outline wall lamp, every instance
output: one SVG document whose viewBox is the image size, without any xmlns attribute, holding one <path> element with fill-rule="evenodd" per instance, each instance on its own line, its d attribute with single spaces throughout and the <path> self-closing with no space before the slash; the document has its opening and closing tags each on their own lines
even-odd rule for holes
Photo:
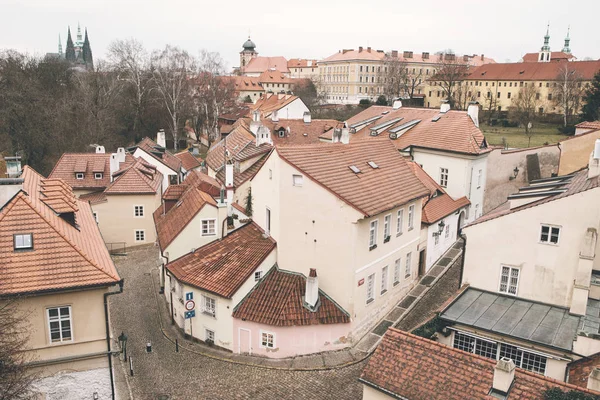
<svg viewBox="0 0 600 400">
<path fill-rule="evenodd" d="M 509 180 L 513 180 L 517 178 L 519 171 L 518 167 L 515 167 L 513 171 L 513 176 L 511 176 L 510 175 Z"/>
</svg>

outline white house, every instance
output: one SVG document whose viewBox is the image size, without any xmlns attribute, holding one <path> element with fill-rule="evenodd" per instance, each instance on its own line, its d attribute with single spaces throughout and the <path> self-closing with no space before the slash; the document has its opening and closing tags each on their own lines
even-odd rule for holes
<svg viewBox="0 0 600 400">
<path fill-rule="evenodd" d="M 181 160 L 176 157 L 166 149 L 165 131 L 160 131 L 157 135 L 157 143 L 147 137 L 134 146 L 127 149 L 135 158 L 141 157 L 148 163 L 154 166 L 163 176 L 163 182 L 162 184 L 163 192 L 172 184 L 177 184 L 183 180 L 184 172 Z"/>
<path fill-rule="evenodd" d="M 299 97 L 294 95 L 281 93 L 277 94 L 270 93 L 266 93 L 252 105 L 250 105 L 251 114 L 258 111 L 262 118 L 269 118 L 275 121 L 279 119 L 302 119 L 305 112 L 309 112 L 309 109 Z"/>
</svg>

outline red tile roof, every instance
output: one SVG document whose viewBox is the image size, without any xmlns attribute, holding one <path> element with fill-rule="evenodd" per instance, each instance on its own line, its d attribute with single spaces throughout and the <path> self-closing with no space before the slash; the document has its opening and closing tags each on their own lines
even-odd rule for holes
<svg viewBox="0 0 600 400">
<path fill-rule="evenodd" d="M 179 172 L 183 163 L 176 157 L 167 150 L 166 149 L 158 150 L 161 146 L 158 146 L 156 142 L 147 137 L 146 137 L 135 146 L 143 150 L 157 160 L 175 172 Z M 157 153 L 162 153 L 160 155 Z"/>
<path fill-rule="evenodd" d="M 289 145 L 312 144 L 319 143 L 322 135 L 327 132 L 334 129 L 343 127 L 343 123 L 336 120 L 324 119 L 313 119 L 310 123 L 306 123 L 301 119 L 280 119 L 277 123 L 270 120 L 263 120 L 262 123 L 271 130 L 271 135 L 273 143 L 278 146 Z M 278 133 L 280 129 L 284 129 L 284 137 L 280 137 Z"/>
<path fill-rule="evenodd" d="M 235 88 L 236 92 L 247 91 L 260 91 L 260 92 L 264 91 L 262 86 L 258 77 L 238 76 L 224 76 L 220 78 L 226 81 L 232 81 Z"/>
<path fill-rule="evenodd" d="M 81 200 L 75 198 L 66 184 L 55 179 L 46 180 L 31 168 L 25 165 L 22 176 L 24 181 L 22 190 L 0 210 L 0 252 L 2 259 L 0 266 L 0 295 L 11 295 L 80 288 L 95 286 L 109 286 L 117 283 L 120 279 L 95 222 L 89 204 Z M 32 234 L 33 250 L 25 251 L 14 251 L 13 246 L 13 234 Z M 74 215 L 76 226 L 71 224 L 70 212 Z M 68 215 L 64 218 L 56 212 Z"/>
<path fill-rule="evenodd" d="M 421 108 L 402 107 L 396 110 L 387 106 L 372 106 L 346 121 L 348 127 L 375 117 L 381 117 L 361 128 L 355 133 L 351 135 L 351 141 L 360 139 L 389 138 L 390 130 L 412 121 L 420 121 L 407 131 L 403 133 L 396 139 L 392 141 L 399 150 L 407 149 L 411 146 L 476 155 L 491 151 L 481 130 L 477 128 L 471 119 L 465 111 L 456 111 L 452 110 L 442 114 L 438 110 Z M 377 136 L 370 136 L 370 128 L 397 118 L 403 119 L 391 125 Z M 432 121 L 439 116 L 437 121 Z"/>
<path fill-rule="evenodd" d="M 298 273 L 280 270 L 277 266 L 273 266 L 261 280 L 252 290 L 233 310 L 233 317 L 258 323 L 276 326 L 299 326 L 321 324 L 350 323 L 350 318 L 348 313 L 326 295 L 323 291 L 319 290 L 319 297 L 320 305 L 316 311 L 312 312 L 303 306 L 306 287 L 306 277 Z"/>
<path fill-rule="evenodd" d="M 317 60 L 297 59 L 290 59 L 287 64 L 289 69 L 294 68 L 317 68 Z"/>
<path fill-rule="evenodd" d="M 287 162 L 366 216 L 372 216 L 419 198 L 428 196 L 429 192 L 412 171 L 406 162 L 389 140 L 375 140 L 370 142 L 363 141 L 347 144 L 332 144 L 324 143 L 312 145 L 276 147 L 277 153 Z M 361 172 L 357 174 L 351 171 L 350 166 L 356 166 Z M 369 160 L 374 162 L 379 168 L 373 168 L 368 165 Z"/>
<path fill-rule="evenodd" d="M 294 79 L 286 77 L 283 73 L 276 71 L 266 71 L 260 74 L 258 79 L 261 84 L 268 83 L 277 83 L 290 84 L 294 83 Z"/>
<path fill-rule="evenodd" d="M 489 393 L 492 387 L 494 370 L 496 361 L 446 346 L 442 344 L 395 329 L 390 327 L 363 371 L 359 380 L 368 386 L 400 398 L 436 400 L 495 399 Z M 544 393 L 547 389 L 556 388 L 566 391 L 574 390 L 579 392 L 598 395 L 598 393 L 527 371 L 516 367 L 513 383 L 506 399 L 537 400 L 545 400 Z"/>
<path fill-rule="evenodd" d="M 105 194 L 154 194 L 160 190 L 163 178 L 163 175 L 152 165 L 138 157 L 134 163 L 118 171 L 113 174 L 113 181 L 104 191 Z"/>
<path fill-rule="evenodd" d="M 248 168 L 240 173 L 234 173 L 234 187 L 238 187 L 249 180 L 253 178 L 263 165 L 266 161 L 268 157 L 268 153 L 264 155 Z M 217 172 L 216 176 L 218 180 L 224 183 L 225 181 L 225 171 L 223 168 Z"/>
<path fill-rule="evenodd" d="M 287 66 L 287 61 L 284 57 L 280 56 L 272 57 L 266 57 L 258 56 L 251 59 L 245 67 L 243 67 L 243 73 L 261 73 L 269 70 L 278 71 L 284 73 L 289 73 L 289 70 Z"/>
<path fill-rule="evenodd" d="M 319 62 L 326 62 L 347 61 L 356 60 L 379 61 L 383 61 L 386 55 L 385 51 L 365 48 L 361 51 L 359 50 L 348 49 L 340 51 L 325 59 Z M 398 54 L 398 59 L 403 62 L 409 63 L 428 64 L 437 64 L 440 60 L 440 55 L 432 53 L 412 53 L 409 58 L 408 54 L 405 58 L 405 52 L 401 51 Z M 467 63 L 472 66 L 478 66 L 487 63 L 495 63 L 495 61 L 487 56 L 487 58 L 482 55 L 455 55 L 456 61 L 464 60 L 466 56 L 468 59 Z"/>
<path fill-rule="evenodd" d="M 562 52 L 551 52 L 551 55 L 550 60 L 553 61 L 564 60 L 568 60 L 575 57 L 572 55 L 567 53 L 560 51 Z M 539 55 L 539 51 L 535 53 L 526 53 L 522 58 L 523 62 L 538 62 Z"/>
<path fill-rule="evenodd" d="M 95 189 L 97 190 L 106 188 L 110 183 L 110 153 L 64 153 L 57 162 L 50 174 L 48 178 L 55 179 L 53 178 L 62 179 L 74 189 Z M 131 164 L 135 159 L 127 153 L 125 162 L 121 164 L 121 168 Z M 94 179 L 94 172 L 103 172 L 102 179 Z M 75 172 L 80 172 L 84 173 L 84 179 L 76 179 Z"/>
<path fill-rule="evenodd" d="M 297 100 L 303 102 L 298 96 L 287 94 L 280 94 L 266 93 L 252 105 L 248 105 L 250 110 L 247 115 L 247 116 L 251 117 L 254 110 L 260 111 L 262 119 L 267 118 L 271 115 L 273 111 L 279 110 Z"/>
<path fill-rule="evenodd" d="M 196 169 L 191 171 L 186 177 L 183 183 L 185 185 L 194 185 L 204 192 L 209 194 L 214 197 L 218 197 L 220 195 L 220 191 L 223 186 L 215 179 L 204 173 Z"/>
<path fill-rule="evenodd" d="M 474 69 L 466 79 L 471 80 L 488 81 L 495 80 L 532 81 L 539 81 L 556 80 L 563 68 L 568 65 L 569 70 L 575 71 L 585 80 L 592 80 L 594 76 L 600 69 L 600 61 L 574 61 L 570 62 L 564 61 L 559 62 L 534 62 L 486 64 Z"/>
<path fill-rule="evenodd" d="M 585 121 L 576 125 L 576 128 L 587 129 L 599 130 L 600 128 L 600 121 Z"/>
<path fill-rule="evenodd" d="M 182 163 L 183 168 L 187 171 L 189 171 L 193 169 L 201 166 L 201 162 L 187 150 L 183 151 L 175 154 L 175 158 L 176 156 Z"/>
<path fill-rule="evenodd" d="M 241 286 L 261 264 L 276 247 L 276 242 L 270 237 L 265 237 L 262 229 L 253 222 L 229 233 L 224 239 L 214 241 L 200 248 L 169 263 L 166 267 L 179 281 L 226 298 L 231 298 Z"/>
<path fill-rule="evenodd" d="M 96 191 L 98 192 L 93 192 L 85 194 L 80 196 L 79 199 L 83 201 L 88 202 L 92 205 L 99 204 L 107 201 L 106 194 L 102 191 Z"/>
</svg>

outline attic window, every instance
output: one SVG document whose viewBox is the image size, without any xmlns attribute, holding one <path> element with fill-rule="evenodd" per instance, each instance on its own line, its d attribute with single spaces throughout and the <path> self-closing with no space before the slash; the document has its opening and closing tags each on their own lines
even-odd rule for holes
<svg viewBox="0 0 600 400">
<path fill-rule="evenodd" d="M 389 113 L 389 111 L 384 111 L 383 110 L 382 115 L 385 115 Z"/>
<path fill-rule="evenodd" d="M 376 169 L 378 168 L 378 166 L 375 162 L 371 161 L 368 161 L 367 163 L 371 168 Z"/>
<path fill-rule="evenodd" d="M 524 72 L 526 71 L 522 70 L 518 73 L 520 74 L 524 74 Z"/>
<path fill-rule="evenodd" d="M 349 166 L 349 167 L 352 171 L 353 172 L 356 174 L 357 174 L 361 172 L 359 168 L 353 165 Z"/>
<path fill-rule="evenodd" d="M 14 250 L 28 250 L 33 249 L 33 244 L 32 235 L 33 234 L 30 233 L 26 234 L 15 234 L 14 237 Z"/>
<path fill-rule="evenodd" d="M 84 178 L 84 174 L 82 173 L 76 173 L 75 175 L 76 179 L 81 180 L 85 179 Z"/>
<path fill-rule="evenodd" d="M 99 180 L 103 178 L 103 173 L 94 173 L 94 178 L 97 180 Z"/>
</svg>

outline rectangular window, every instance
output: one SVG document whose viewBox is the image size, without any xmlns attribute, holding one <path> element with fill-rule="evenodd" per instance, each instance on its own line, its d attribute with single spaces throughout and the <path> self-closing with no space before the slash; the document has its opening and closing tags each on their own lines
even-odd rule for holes
<svg viewBox="0 0 600 400">
<path fill-rule="evenodd" d="M 14 235 L 14 250 L 22 250 L 33 249 L 33 244 L 32 235 L 33 234 L 30 233 L 26 234 L 18 234 Z"/>
<path fill-rule="evenodd" d="M 410 205 L 408 211 L 408 229 L 411 230 L 414 228 L 414 205 Z"/>
<path fill-rule="evenodd" d="M 274 348 L 275 346 L 275 334 L 273 333 L 261 331 L 261 347 L 266 348 Z"/>
<path fill-rule="evenodd" d="M 445 228 L 445 237 L 447 240 L 450 236 L 450 226 L 448 223 Z"/>
<path fill-rule="evenodd" d="M 482 171 L 480 168 L 478 171 L 477 186 L 477 188 L 480 188 L 481 187 L 482 175 Z"/>
<path fill-rule="evenodd" d="M 395 259 L 394 276 L 394 281 L 393 285 L 395 286 L 400 283 L 401 265 L 401 260 L 400 258 L 396 260 Z"/>
<path fill-rule="evenodd" d="M 375 248 L 376 248 L 377 238 L 377 236 L 378 220 L 374 220 L 370 222 L 369 241 L 369 249 L 371 250 Z"/>
<path fill-rule="evenodd" d="M 440 186 L 444 187 L 445 188 L 447 187 L 448 179 L 448 169 L 446 168 L 440 168 Z"/>
<path fill-rule="evenodd" d="M 215 335 L 214 331 L 207 329 L 205 329 L 205 341 L 209 341 L 213 343 L 214 343 L 215 339 Z"/>
<path fill-rule="evenodd" d="M 213 298 L 203 295 L 202 298 L 202 311 L 203 313 L 213 317 L 216 317 L 216 300 Z"/>
<path fill-rule="evenodd" d="M 389 214 L 384 217 L 384 243 L 389 241 L 390 240 L 391 228 L 391 214 Z"/>
<path fill-rule="evenodd" d="M 519 276 L 520 270 L 517 268 L 505 266 L 501 266 L 501 277 L 500 281 L 499 292 L 514 295 L 518 294 L 517 293 Z"/>
<path fill-rule="evenodd" d="M 101 173 L 94 173 L 94 178 L 97 180 L 99 180 L 103 178 L 103 174 Z"/>
<path fill-rule="evenodd" d="M 402 209 L 397 212 L 397 228 L 396 232 L 397 236 L 401 235 L 403 232 L 403 209 Z"/>
<path fill-rule="evenodd" d="M 411 275 L 411 264 L 412 254 L 413 253 L 409 252 L 406 257 L 405 272 L 405 278 L 409 278 Z"/>
<path fill-rule="evenodd" d="M 382 295 L 387 292 L 388 288 L 388 266 L 386 266 L 382 268 L 381 285 L 381 293 Z"/>
<path fill-rule="evenodd" d="M 556 226 L 546 225 L 542 225 L 541 227 L 540 242 L 543 243 L 558 244 L 559 240 L 560 232 L 560 227 Z"/>
<path fill-rule="evenodd" d="M 81 180 L 85 179 L 84 178 L 84 174 L 82 173 L 76 173 L 75 176 L 76 174 L 76 179 Z"/>
<path fill-rule="evenodd" d="M 141 242 L 145 241 L 145 231 L 143 230 L 135 230 L 135 241 L 137 242 Z"/>
<path fill-rule="evenodd" d="M 434 235 L 434 245 L 438 245 L 439 243 L 439 236 L 437 232 L 434 232 L 433 237 Z"/>
<path fill-rule="evenodd" d="M 135 205 L 134 208 L 134 217 L 144 217 L 144 206 L 142 205 Z"/>
<path fill-rule="evenodd" d="M 201 221 L 202 231 L 202 236 L 208 236 L 215 235 L 216 233 L 216 220 L 214 219 L 206 219 L 208 220 L 203 220 Z"/>
<path fill-rule="evenodd" d="M 265 233 L 268 235 L 270 235 L 271 222 L 271 212 L 269 208 L 267 206 L 266 211 L 266 216 L 265 214 L 266 220 Z"/>
<path fill-rule="evenodd" d="M 259 281 L 262 277 L 262 271 L 256 271 L 254 274 L 255 281 Z"/>
<path fill-rule="evenodd" d="M 294 174 L 293 177 L 293 186 L 302 186 L 303 182 L 303 177 L 302 175 L 298 175 Z"/>
<path fill-rule="evenodd" d="M 374 288 L 375 274 L 372 274 L 367 277 L 367 287 L 366 302 L 367 304 L 371 303 L 374 299 Z"/>
<path fill-rule="evenodd" d="M 50 340 L 53 343 L 71 341 L 73 340 L 72 335 L 71 306 L 65 306 L 63 307 L 48 308 L 47 311 L 48 322 L 49 326 Z"/>
</svg>

